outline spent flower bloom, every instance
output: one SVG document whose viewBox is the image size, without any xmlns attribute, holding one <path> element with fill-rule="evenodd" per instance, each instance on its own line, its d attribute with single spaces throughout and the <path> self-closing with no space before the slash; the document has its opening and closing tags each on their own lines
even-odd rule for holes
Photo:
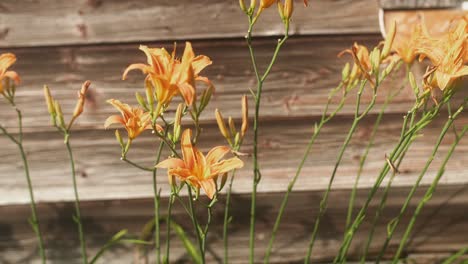
<svg viewBox="0 0 468 264">
<path fill-rule="evenodd" d="M 226 146 L 219 146 L 211 149 L 206 156 L 191 143 L 192 133 L 191 129 L 186 129 L 182 135 L 181 141 L 182 159 L 176 158 L 170 158 L 163 161 L 156 165 L 157 168 L 167 168 L 169 179 L 172 185 L 172 177 L 175 176 L 191 185 L 193 187 L 198 189 L 202 188 L 206 194 L 211 199 L 213 199 L 216 193 L 216 180 L 219 175 L 222 175 L 234 169 L 242 168 L 244 164 L 240 159 L 236 157 L 228 159 L 221 160 L 225 155 L 231 151 L 231 148 Z"/>
<path fill-rule="evenodd" d="M 456 80 L 463 76 L 468 75 L 468 66 L 466 65 L 468 54 L 467 44 L 468 38 L 468 31 L 467 33 L 468 26 L 466 20 L 460 20 L 456 28 L 450 31 L 443 36 L 426 45 L 421 46 L 418 50 L 421 55 L 420 59 L 429 58 L 434 67 L 434 70 L 431 83 L 431 87 L 437 86 L 441 90 L 451 87 L 455 80 Z"/>
<path fill-rule="evenodd" d="M 199 75 L 203 69 L 212 63 L 209 57 L 203 55 L 195 56 L 190 42 L 186 42 L 185 50 L 181 59 L 175 57 L 175 47 L 171 55 L 163 48 L 149 48 L 143 45 L 139 47 L 147 56 L 147 64 L 138 63 L 129 65 L 124 72 L 122 78 L 125 80 L 129 71 L 137 69 L 147 75 L 146 80 L 146 85 L 153 85 L 154 91 L 159 107 L 167 106 L 175 95 L 181 94 L 186 104 L 190 106 L 196 98 L 195 89 L 195 81 L 200 81 L 204 82 L 210 86 L 212 85 L 208 78 Z"/>
<path fill-rule="evenodd" d="M 120 111 L 121 115 L 115 115 L 108 117 L 103 127 L 107 128 L 113 124 L 119 124 L 123 125 L 127 132 L 129 140 L 133 140 L 142 133 L 145 129 L 152 129 L 151 117 L 149 113 L 140 108 L 135 108 L 121 102 L 121 101 L 113 99 L 106 101 Z M 162 127 L 156 124 L 156 129 L 159 131 L 163 131 Z"/>
<path fill-rule="evenodd" d="M 5 53 L 0 55 L 0 93 L 4 94 L 5 90 L 3 82 L 5 79 L 9 79 L 14 80 L 15 84 L 19 84 L 20 80 L 20 78 L 18 74 L 14 71 L 8 71 L 8 68 L 12 66 L 16 61 L 16 57 L 14 54 L 10 53 Z"/>
</svg>

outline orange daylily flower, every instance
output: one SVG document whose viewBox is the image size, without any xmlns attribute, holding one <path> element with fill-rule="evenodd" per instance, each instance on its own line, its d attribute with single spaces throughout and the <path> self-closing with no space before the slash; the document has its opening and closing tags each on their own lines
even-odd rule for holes
<svg viewBox="0 0 468 264">
<path fill-rule="evenodd" d="M 423 24 L 417 24 L 413 26 L 412 32 L 409 36 L 405 34 L 399 33 L 396 34 L 392 47 L 392 48 L 403 61 L 407 64 L 411 64 L 415 59 L 420 52 L 420 48 L 428 45 L 435 40 L 430 39 L 427 30 Z"/>
<path fill-rule="evenodd" d="M 20 80 L 20 78 L 18 74 L 14 71 L 8 71 L 8 68 L 12 66 L 16 61 L 16 57 L 14 54 L 10 53 L 5 53 L 0 55 L 0 93 L 4 92 L 3 82 L 2 81 L 6 78 L 8 78 L 12 80 L 17 84 L 19 84 Z"/>
<path fill-rule="evenodd" d="M 140 108 L 134 108 L 115 99 L 111 99 L 107 101 L 121 112 L 121 116 L 117 115 L 110 116 L 105 122 L 104 127 L 107 128 L 111 125 L 118 123 L 123 125 L 126 130 L 128 134 L 129 140 L 133 140 L 145 130 L 148 129 L 152 129 L 151 118 L 149 113 Z M 156 128 L 159 132 L 163 130 L 161 126 L 157 125 L 156 124 Z"/>
<path fill-rule="evenodd" d="M 192 144 L 191 140 L 192 136 L 192 132 L 190 129 L 186 129 L 182 135 L 181 141 L 182 159 L 174 158 L 170 158 L 156 165 L 157 168 L 167 168 L 170 181 L 172 181 L 172 176 L 177 176 L 183 181 L 187 182 L 192 186 L 196 188 L 202 188 L 210 199 L 213 199 L 216 192 L 216 185 L 215 181 L 218 176 L 228 172 L 229 171 L 243 167 L 243 162 L 237 157 L 221 160 L 231 149 L 226 146 L 219 146 L 210 150 L 206 156 L 195 147 Z"/>
<path fill-rule="evenodd" d="M 448 34 L 428 45 L 423 46 L 419 48 L 421 55 L 421 59 L 426 57 L 430 59 L 435 68 L 431 84 L 436 85 L 442 90 L 443 90 L 452 85 L 455 80 L 463 76 L 468 75 L 468 66 L 465 65 L 468 51 L 467 48 L 468 35 L 467 30 L 467 23 L 465 20 L 461 20 L 455 29 L 449 32 Z"/>
<path fill-rule="evenodd" d="M 209 57 L 203 55 L 195 56 L 190 42 L 186 42 L 185 49 L 181 61 L 175 57 L 175 50 L 170 54 L 163 48 L 149 48 L 146 46 L 140 46 L 140 50 L 146 53 L 148 64 L 132 64 L 124 71 L 122 79 L 125 80 L 129 71 L 137 69 L 141 70 L 145 74 L 147 74 L 146 83 L 154 85 L 157 101 L 162 106 L 167 106 L 171 101 L 174 96 L 180 93 L 185 101 L 187 105 L 191 105 L 195 98 L 195 81 L 202 81 L 211 86 L 211 83 L 208 78 L 198 75 L 203 69 L 212 63 Z"/>
<path fill-rule="evenodd" d="M 347 49 L 339 53 L 337 57 L 341 57 L 343 54 L 348 53 L 352 55 L 354 60 L 353 67 L 349 75 L 347 82 L 348 84 L 352 83 L 356 80 L 368 79 L 371 82 L 371 78 L 369 74 L 372 68 L 370 60 L 369 52 L 366 46 L 360 45 L 355 42 L 351 49 Z"/>
</svg>

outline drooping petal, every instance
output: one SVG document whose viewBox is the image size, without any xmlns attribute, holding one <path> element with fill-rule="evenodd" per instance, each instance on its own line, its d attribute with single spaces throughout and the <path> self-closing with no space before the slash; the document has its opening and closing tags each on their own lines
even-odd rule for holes
<svg viewBox="0 0 468 264">
<path fill-rule="evenodd" d="M 205 180 L 199 181 L 199 183 L 204 191 L 205 191 L 206 195 L 211 199 L 213 199 L 216 192 L 216 185 L 214 180 L 212 179 L 209 179 Z"/>
<path fill-rule="evenodd" d="M 119 110 L 124 118 L 128 118 L 133 115 L 131 108 L 128 104 L 125 104 L 118 100 L 114 99 L 110 99 L 106 101 L 114 107 Z"/>
<path fill-rule="evenodd" d="M 113 116 L 108 117 L 105 122 L 104 127 L 106 130 L 110 125 L 119 123 L 125 125 L 125 122 L 121 116 L 117 115 L 113 115 Z"/>
<path fill-rule="evenodd" d="M 226 146 L 219 146 L 214 148 L 209 151 L 206 157 L 206 161 L 208 165 L 211 165 L 217 162 L 221 159 L 228 153 L 231 151 L 231 148 Z"/>
<path fill-rule="evenodd" d="M 210 177 L 211 177 L 236 169 L 242 168 L 244 165 L 243 161 L 236 157 L 233 158 L 225 160 L 222 161 L 212 165 L 211 168 L 211 173 Z"/>
<path fill-rule="evenodd" d="M 17 86 L 20 82 L 20 78 L 18 74 L 16 73 L 18 72 L 12 71 L 8 71 L 4 73 L 4 77 L 5 76 L 13 80 Z"/>
<path fill-rule="evenodd" d="M 202 55 L 198 55 L 200 56 L 196 56 L 192 61 L 192 65 L 195 75 L 198 75 L 203 69 L 212 64 L 212 62 L 210 58 L 206 56 Z"/>
<path fill-rule="evenodd" d="M 0 75 L 3 75 L 10 66 L 13 65 L 16 61 L 16 56 L 12 53 L 5 53 L 0 55 Z"/>
<path fill-rule="evenodd" d="M 185 163 L 183 160 L 176 158 L 169 158 L 159 163 L 154 167 L 159 168 L 185 168 Z"/>
<path fill-rule="evenodd" d="M 183 83 L 178 85 L 179 89 L 179 90 L 185 102 L 190 107 L 195 99 L 195 88 L 191 85 L 188 83 Z"/>
<path fill-rule="evenodd" d="M 122 80 L 124 80 L 126 79 L 129 72 L 133 70 L 140 70 L 145 74 L 147 74 L 151 72 L 151 67 L 150 67 L 147 65 L 139 63 L 135 63 L 137 64 L 132 64 L 127 67 L 124 72 L 122 76 Z"/>
</svg>

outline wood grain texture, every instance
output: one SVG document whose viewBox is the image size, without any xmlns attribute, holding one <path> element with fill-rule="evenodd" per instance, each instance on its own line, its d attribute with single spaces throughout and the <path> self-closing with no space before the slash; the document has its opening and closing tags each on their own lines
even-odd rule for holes
<svg viewBox="0 0 468 264">
<path fill-rule="evenodd" d="M 119 99 L 131 104 L 137 104 L 134 96 L 135 92 L 143 92 L 143 75 L 138 72 L 131 73 L 128 80 L 122 82 L 121 75 L 124 69 L 131 63 L 146 61 L 143 52 L 138 50 L 138 45 L 111 45 L 76 47 L 12 49 L 18 56 L 18 61 L 14 68 L 23 77 L 23 83 L 17 90 L 18 104 L 24 111 L 26 131 L 50 131 L 49 119 L 42 92 L 42 85 L 48 84 L 56 98 L 61 102 L 64 113 L 72 113 L 76 100 L 76 92 L 84 81 L 88 79 L 92 81 L 90 97 L 84 113 L 77 123 L 76 129 L 102 129 L 104 121 L 108 116 L 115 114 L 116 110 L 104 101 L 111 98 Z M 321 115 L 330 90 L 338 85 L 341 80 L 341 69 L 351 57 L 337 58 L 339 52 L 351 46 L 354 41 L 370 46 L 376 45 L 381 38 L 378 34 L 369 36 L 315 37 L 294 38 L 287 42 L 264 87 L 261 115 L 261 119 L 286 118 L 299 118 Z M 197 54 L 207 54 L 215 63 L 206 69 L 206 74 L 213 82 L 217 90 L 210 104 L 202 118 L 205 123 L 214 120 L 213 110 L 219 107 L 225 116 L 240 117 L 240 99 L 243 94 L 249 94 L 249 88 L 253 88 L 255 78 L 249 62 L 249 56 L 244 40 L 226 40 L 222 41 L 195 41 L 193 45 Z M 272 39 L 261 39 L 254 42 L 259 65 L 263 70 L 270 59 L 276 41 Z M 405 112 L 413 105 L 413 97 L 409 88 L 395 99 L 388 111 L 392 112 Z M 401 71 L 384 83 L 377 104 L 381 105 L 389 89 L 399 89 L 405 72 Z M 6 103 L 0 103 L 0 120 L 6 127 L 14 127 L 18 124 L 13 117 L 14 113 Z M 342 112 L 345 114 L 354 113 L 354 100 L 351 95 L 349 100 Z M 172 50 L 172 43 L 149 43 L 155 47 L 165 46 Z M 415 75 L 420 75 L 424 70 L 416 64 L 414 68 Z M 370 88 L 363 98 L 363 103 L 370 102 Z M 177 99 L 172 105 L 177 105 Z"/>
<path fill-rule="evenodd" d="M 413 234 L 403 256 L 408 258 L 411 262 L 420 264 L 437 263 L 466 245 L 466 234 L 468 230 L 468 220 L 465 208 L 468 191 L 467 185 L 447 185 L 439 188 L 418 219 Z M 128 229 L 131 234 L 139 235 L 144 224 L 152 219 L 152 199 L 138 199 L 89 202 L 81 203 L 89 251 L 92 255 L 113 234 L 123 228 Z M 320 199 L 323 194 L 320 190 L 319 191 L 295 192 L 290 198 L 290 202 L 278 234 L 271 259 L 271 263 L 302 263 Z M 50 263 L 80 263 L 77 237 L 71 217 L 73 205 L 69 203 L 55 203 L 39 205 L 40 217 L 47 244 Z M 0 207 L 0 262 L 7 264 L 36 263 L 35 239 L 25 219 L 30 213 L 27 205 Z M 349 190 L 336 190 L 331 193 L 329 206 L 319 233 L 313 256 L 315 262 L 330 263 L 336 253 L 341 242 Z M 245 205 L 249 198 L 246 194 L 237 193 L 233 196 L 231 212 L 233 217 L 230 227 L 230 263 L 247 263 L 248 249 L 248 221 L 249 207 Z M 261 261 L 283 193 L 259 194 L 258 200 L 259 216 L 257 224 L 256 250 L 257 262 Z M 370 250 L 370 259 L 374 258 L 379 251 L 386 233 L 386 225 L 397 213 L 409 190 L 401 187 L 392 190 L 387 205 L 377 229 L 375 239 Z M 222 242 L 222 210 L 225 198 L 221 197 L 220 202 L 215 207 L 213 225 L 209 234 L 207 263 L 221 263 L 223 251 Z M 353 241 L 348 259 L 350 263 L 357 261 L 368 234 L 370 225 L 378 199 L 369 208 L 368 215 Z M 117 246 L 104 255 L 99 263 L 135 263 L 135 249 L 128 244 Z M 421 188 L 417 192 L 394 237 L 386 254 L 386 258 L 391 258 L 398 244 L 405 226 L 425 188 Z M 171 263 L 190 263 L 181 242 L 176 235 L 172 233 L 171 252 Z M 176 203 L 173 215 L 176 222 L 183 226 L 190 235 L 191 224 L 180 204 Z M 358 206 L 363 203 L 369 190 L 363 189 L 358 192 L 356 203 Z M 162 199 L 162 210 L 164 213 L 167 199 Z M 203 209 L 199 216 L 204 222 L 205 213 Z M 151 251 L 149 255 L 151 261 L 154 255 Z"/>
<path fill-rule="evenodd" d="M 247 30 L 247 19 L 238 6 L 238 1 L 199 0 L 195 1 L 147 0 L 128 1 L 124 0 L 72 0 L 68 1 L 54 0 L 7 0 L 0 3 L 0 47 L 67 45 L 98 43 L 115 43 L 149 41 L 199 39 L 214 39 L 244 36 Z M 329 1 L 321 0 L 315 2 L 306 9 L 299 2 L 295 11 L 290 33 L 299 35 L 320 34 L 378 33 L 378 1 L 358 0 L 351 3 L 347 0 Z M 266 11 L 256 27 L 255 34 L 261 36 L 282 35 L 283 27 L 275 6 Z"/>
<path fill-rule="evenodd" d="M 78 174 L 78 183 L 81 200 L 123 199 L 152 197 L 151 176 L 149 172 L 140 171 L 119 160 L 120 150 L 112 131 L 86 130 L 77 132 L 72 135 L 71 142 L 74 148 Z M 274 192 L 286 190 L 287 184 L 295 172 L 313 130 L 313 124 L 318 118 L 297 120 L 279 120 L 262 123 L 260 129 L 260 159 L 263 177 L 258 192 Z M 30 133 L 25 139 L 26 150 L 29 154 L 30 164 L 37 200 L 41 202 L 66 201 L 73 200 L 68 160 L 61 136 L 56 133 Z M 349 128 L 351 120 L 345 117 L 337 117 L 325 127 L 310 155 L 294 190 L 322 190 L 326 188 L 339 149 Z M 27 189 L 20 160 L 15 147 L 5 137 L 1 137 L 0 165 L 0 204 L 18 204 L 28 203 Z M 372 186 L 382 166 L 386 164 L 385 157 L 393 148 L 399 137 L 402 115 L 394 114 L 384 118 L 376 143 L 370 154 L 360 184 L 362 188 Z M 422 167 L 425 163 L 445 121 L 440 119 L 424 131 L 422 137 L 415 142 L 401 167 L 401 174 L 396 177 L 394 185 L 399 186 L 412 186 Z M 352 189 L 360 158 L 366 146 L 373 125 L 373 116 L 360 126 L 343 159 L 333 187 L 340 189 Z M 467 139 L 464 139 L 460 144 L 448 167 L 441 184 L 467 184 L 468 156 L 462 154 L 468 151 Z M 158 141 L 149 131 L 136 140 L 128 155 L 129 159 L 148 167 L 152 166 Z M 216 125 L 203 125 L 204 132 L 199 142 L 201 150 L 205 152 L 215 146 L 227 144 L 222 139 Z M 234 189 L 239 193 L 247 193 L 251 191 L 251 157 L 244 157 L 245 167 L 239 171 Z M 453 139 L 450 133 L 441 146 L 439 154 L 422 181 L 425 185 L 434 177 L 443 156 Z M 163 196 L 168 195 L 170 189 L 167 182 L 166 170 L 159 170 L 158 177 Z M 252 153 L 251 134 L 249 132 L 242 152 Z M 467 124 L 468 116 L 464 113 L 458 124 Z M 168 155 L 167 151 L 163 157 Z"/>
<path fill-rule="evenodd" d="M 379 0 L 380 6 L 385 9 L 428 9 L 432 8 L 438 9 L 438 8 L 442 9 L 449 8 L 460 8 L 464 0 Z"/>
</svg>

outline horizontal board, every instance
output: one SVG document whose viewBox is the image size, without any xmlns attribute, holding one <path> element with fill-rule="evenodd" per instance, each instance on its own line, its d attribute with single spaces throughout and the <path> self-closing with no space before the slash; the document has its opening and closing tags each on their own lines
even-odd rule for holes
<svg viewBox="0 0 468 264">
<path fill-rule="evenodd" d="M 468 229 L 468 220 L 465 208 L 465 204 L 468 194 L 466 186 L 452 185 L 440 187 L 420 215 L 403 256 L 408 258 L 410 262 L 419 264 L 436 263 L 465 246 Z M 116 232 L 124 228 L 134 235 L 139 235 L 145 223 L 152 219 L 152 199 L 138 199 L 136 200 L 119 200 L 82 203 L 82 210 L 89 254 L 93 255 L 106 240 Z M 292 195 L 279 230 L 270 263 L 302 263 L 322 192 L 317 190 L 307 192 L 297 192 Z M 50 263 L 80 263 L 79 246 L 74 224 L 71 219 L 73 208 L 72 203 L 39 204 L 40 217 L 46 241 Z M 38 259 L 35 250 L 36 241 L 26 221 L 29 214 L 29 206 L 14 206 L 0 207 L 1 220 L 0 225 L 0 262 L 5 263 L 36 263 Z M 336 190 L 331 192 L 329 206 L 319 231 L 312 258 L 316 262 L 329 263 L 337 252 L 340 244 L 345 223 L 348 191 Z M 249 199 L 248 195 L 236 193 L 233 197 L 231 211 L 233 217 L 229 229 L 230 250 L 229 255 L 231 263 L 248 263 L 248 224 L 249 206 L 244 206 Z M 283 193 L 259 194 L 258 201 L 258 219 L 256 229 L 256 261 L 260 263 L 264 253 Z M 408 188 L 395 188 L 390 194 L 387 206 L 383 213 L 375 234 L 374 242 L 370 248 L 369 260 L 375 258 L 386 235 L 386 225 L 397 213 L 409 190 Z M 221 263 L 223 255 L 222 232 L 224 196 L 215 207 L 213 220 L 209 235 L 208 244 L 207 263 Z M 127 244 L 114 247 L 104 255 L 99 263 L 134 263 L 145 263 L 134 247 Z M 370 223 L 379 200 L 375 200 L 369 208 L 368 215 L 350 247 L 348 260 L 351 264 L 357 261 L 369 233 Z M 409 218 L 414 210 L 416 203 L 421 199 L 424 189 L 417 192 L 391 242 L 385 258 L 392 258 Z M 172 233 L 171 244 L 171 263 L 190 263 L 180 239 Z M 173 213 L 173 219 L 191 234 L 191 222 L 177 201 Z M 356 205 L 362 204 L 366 198 L 368 190 L 364 189 L 357 193 Z M 162 222 L 162 248 L 165 248 L 165 226 Z M 162 216 L 166 211 L 167 199 L 162 199 Z M 199 219 L 205 219 L 205 211 L 199 211 Z M 148 260 L 153 261 L 154 253 L 150 251 Z"/>
<path fill-rule="evenodd" d="M 80 197 L 85 200 L 144 198 L 152 195 L 151 173 L 136 169 L 119 160 L 120 150 L 112 131 L 77 131 L 72 136 L 71 141 L 75 151 Z M 313 129 L 313 125 L 317 118 L 301 120 L 280 120 L 261 123 L 259 141 L 260 151 L 259 156 L 263 176 L 262 181 L 258 188 L 260 192 L 269 192 L 284 191 L 289 181 L 293 176 Z M 73 200 L 68 160 L 61 136 L 56 133 L 29 133 L 25 139 L 25 146 L 28 153 L 35 191 L 38 201 L 45 202 Z M 351 124 L 351 119 L 343 117 L 338 117 L 324 127 L 321 135 L 313 148 L 295 188 L 299 190 L 322 190 L 326 188 L 339 149 Z M 0 204 L 21 204 L 28 203 L 27 189 L 17 148 L 4 137 L 0 137 L 0 158 L 2 162 L 0 166 Z M 372 186 L 382 166 L 386 164 L 385 155 L 389 153 L 399 138 L 402 116 L 398 114 L 385 116 L 375 144 L 370 154 L 360 183 L 362 187 Z M 424 136 L 418 139 L 408 153 L 394 184 L 398 186 L 411 186 L 428 158 L 433 145 L 436 141 L 444 121 L 439 120 L 423 131 Z M 358 167 L 360 156 L 367 144 L 373 125 L 373 117 L 367 119 L 360 125 L 344 157 L 333 186 L 340 189 L 352 188 Z M 462 154 L 468 152 L 468 145 L 464 139 L 460 144 L 447 169 L 441 184 L 467 184 L 468 156 Z M 148 167 L 153 165 L 158 140 L 148 132 L 136 139 L 128 155 L 129 159 Z M 215 125 L 203 125 L 204 132 L 200 140 L 200 148 L 206 153 L 210 148 L 224 143 Z M 239 171 L 234 189 L 239 193 L 247 193 L 251 191 L 251 157 L 243 157 L 245 168 Z M 440 148 L 440 153 L 423 179 L 424 184 L 429 183 L 434 176 L 443 157 L 453 139 L 451 132 Z M 160 169 L 158 179 L 164 197 L 168 194 L 170 189 L 167 182 L 166 171 Z M 249 130 L 242 152 L 252 153 L 252 135 Z M 466 125 L 468 117 L 465 113 L 458 122 Z M 169 152 L 165 152 L 162 157 L 167 156 Z"/>
<path fill-rule="evenodd" d="M 83 47 L 42 48 L 26 49 L 12 49 L 18 56 L 18 61 L 14 68 L 24 79 L 17 92 L 19 107 L 24 110 L 26 131 L 51 131 L 49 119 L 43 97 L 42 86 L 48 83 L 54 96 L 61 102 L 64 113 L 72 113 L 76 100 L 76 92 L 83 81 L 88 79 L 92 81 L 91 90 L 84 114 L 78 121 L 75 129 L 102 129 L 104 121 L 107 117 L 116 113 L 116 109 L 104 102 L 111 97 L 136 105 L 135 92 L 143 92 L 143 75 L 138 72 L 131 73 L 127 81 L 120 80 L 123 70 L 131 63 L 146 61 L 143 53 L 138 50 L 138 45 L 131 45 L 110 45 Z M 339 52 L 351 46 L 354 41 L 372 46 L 378 43 L 380 36 L 372 35 L 368 36 L 325 37 L 308 37 L 291 39 L 284 47 L 265 85 L 262 99 L 261 118 L 270 120 L 278 117 L 299 118 L 321 115 L 330 90 L 341 82 L 341 69 L 351 57 L 337 58 Z M 248 51 L 244 40 L 228 40 L 226 41 L 196 41 L 193 45 L 197 54 L 206 54 L 213 59 L 214 64 L 206 69 L 206 74 L 213 82 L 217 90 L 202 119 L 205 123 L 214 119 L 213 109 L 220 108 L 225 116 L 240 117 L 240 99 L 243 94 L 250 94 L 249 88 L 254 88 L 255 78 L 249 60 Z M 276 40 L 262 39 L 254 42 L 259 65 L 261 69 L 265 68 L 271 57 Z M 398 113 L 405 112 L 412 106 L 414 97 L 409 88 L 395 99 L 389 111 Z M 402 72 L 395 74 L 393 80 L 389 78 L 380 92 L 377 104 L 381 105 L 389 90 L 401 87 Z M 0 103 L 0 119 L 2 124 L 9 127 L 16 127 L 15 114 L 6 103 Z M 350 99 L 342 111 L 347 114 L 354 113 L 354 99 L 350 95 Z M 172 50 L 171 43 L 149 43 L 154 47 L 165 46 Z M 370 102 L 370 88 L 363 97 L 363 103 Z M 415 75 L 424 72 L 419 65 L 415 65 Z M 253 99 L 250 107 L 253 109 Z"/>
<path fill-rule="evenodd" d="M 462 0 L 379 0 L 380 6 L 385 9 L 427 9 L 431 8 L 435 9 L 440 8 L 440 9 L 449 8 L 460 8 L 464 1 Z"/>
<path fill-rule="evenodd" d="M 215 39 L 231 37 L 243 37 L 247 30 L 247 17 L 241 12 L 237 1 L 202 0 L 196 1 L 184 0 L 180 1 L 160 0 L 113 1 L 91 0 L 86 1 L 78 0 L 63 1 L 57 0 L 5 0 L 0 4 L 0 47 L 25 46 L 39 46 L 134 42 L 147 41 L 198 39 Z M 291 34 L 303 35 L 316 34 L 378 33 L 378 1 L 361 0 L 353 1 L 351 5 L 347 0 L 332 1 L 320 0 L 313 3 L 306 9 L 298 2 L 291 27 Z M 281 35 L 284 30 L 275 5 L 263 14 L 255 29 L 255 34 L 259 36 Z"/>
</svg>

